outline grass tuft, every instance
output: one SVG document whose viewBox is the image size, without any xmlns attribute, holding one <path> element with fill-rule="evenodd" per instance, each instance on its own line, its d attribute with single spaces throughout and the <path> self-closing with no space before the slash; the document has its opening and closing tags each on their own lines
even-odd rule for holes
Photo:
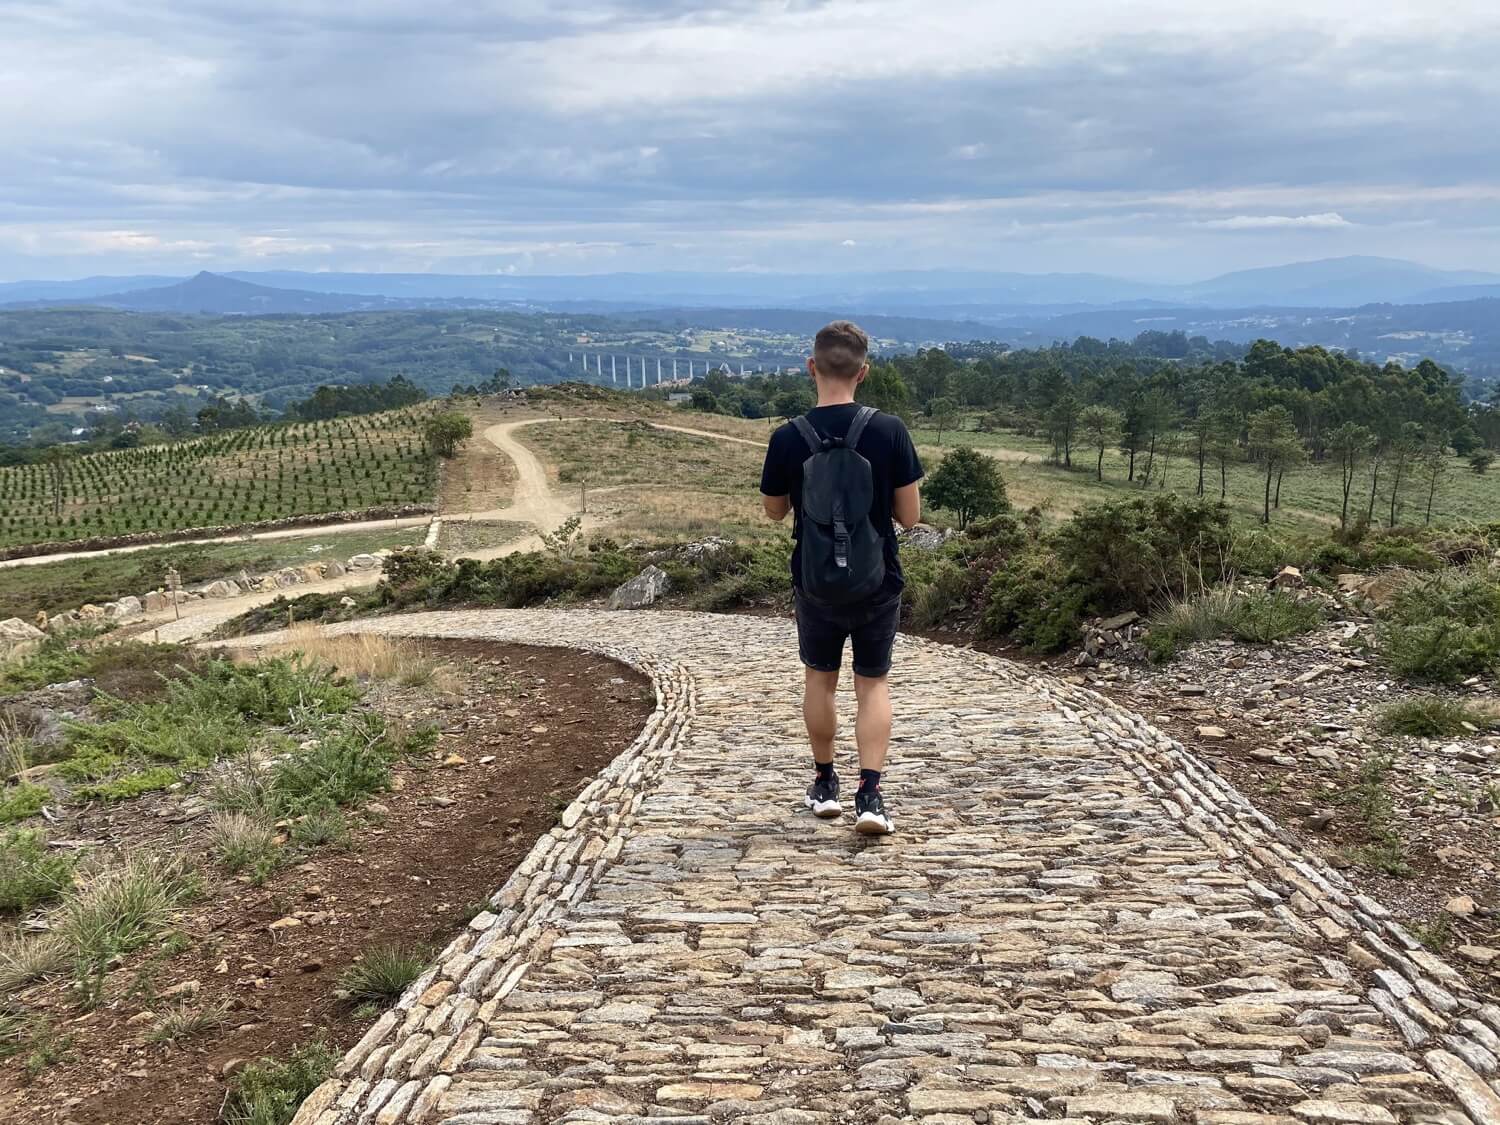
<svg viewBox="0 0 1500 1125">
<path fill-rule="evenodd" d="M 405 989 L 425 971 L 429 960 L 428 951 L 395 946 L 376 946 L 345 970 L 339 979 L 339 989 L 351 999 L 390 1002 L 399 997 Z"/>
<path fill-rule="evenodd" d="M 227 1021 L 229 1009 L 227 1005 L 221 1004 L 199 1007 L 181 1004 L 163 1013 L 153 1025 L 147 1040 L 152 1043 L 171 1043 L 197 1036 L 222 1026 Z"/>
<path fill-rule="evenodd" d="M 1198 641 L 1227 637 L 1254 644 L 1269 644 L 1313 630 L 1322 620 L 1322 613 L 1316 605 L 1280 591 L 1242 594 L 1221 586 L 1199 596 L 1172 602 L 1151 618 L 1145 644 L 1152 659 L 1159 662 L 1168 659 L 1182 649 Z"/>
<path fill-rule="evenodd" d="M 114 958 L 139 948 L 167 928 L 175 911 L 197 893 L 199 884 L 183 860 L 136 852 L 113 866 L 102 868 L 90 875 L 62 905 L 56 925 L 57 936 L 65 943 L 76 981 L 87 1002 L 96 1003 L 102 1000 L 103 978 Z"/>
<path fill-rule="evenodd" d="M 18 991 L 35 982 L 66 971 L 70 963 L 68 949 L 64 942 L 51 934 L 17 935 L 0 941 L 0 995 Z"/>
<path fill-rule="evenodd" d="M 281 849 L 273 828 L 250 814 L 238 811 L 216 813 L 211 830 L 211 845 L 221 864 L 232 874 L 249 873 L 253 882 L 259 886 L 280 865 Z"/>
</svg>

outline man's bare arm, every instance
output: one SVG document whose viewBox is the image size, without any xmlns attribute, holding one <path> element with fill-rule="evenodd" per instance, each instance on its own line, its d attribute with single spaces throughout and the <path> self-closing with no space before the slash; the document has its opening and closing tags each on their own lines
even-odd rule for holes
<svg viewBox="0 0 1500 1125">
<path fill-rule="evenodd" d="M 781 521 L 791 509 L 790 499 L 789 495 L 777 496 L 770 496 L 762 495 L 763 509 L 767 517 L 774 521 Z"/>
<path fill-rule="evenodd" d="M 907 530 L 920 521 L 921 505 L 918 481 L 907 485 L 894 490 L 892 504 L 892 512 L 895 522 Z"/>
</svg>

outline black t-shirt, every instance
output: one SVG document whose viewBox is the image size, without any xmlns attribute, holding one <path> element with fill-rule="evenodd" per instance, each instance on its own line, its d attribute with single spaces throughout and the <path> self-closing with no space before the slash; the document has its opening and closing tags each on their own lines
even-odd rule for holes
<svg viewBox="0 0 1500 1125">
<path fill-rule="evenodd" d="M 907 429 L 899 418 L 881 412 L 869 421 L 856 449 L 871 465 L 874 483 L 874 499 L 870 514 L 871 522 L 884 535 L 886 571 L 885 592 L 897 592 L 904 586 L 892 524 L 892 502 L 894 491 L 922 479 L 924 472 Z M 794 509 L 801 503 L 802 465 L 813 453 L 794 425 L 785 423 L 774 432 L 769 442 L 760 488 L 766 496 L 789 496 Z M 815 430 L 825 437 L 845 437 L 860 406 L 856 403 L 816 407 L 807 414 Z M 791 569 L 794 585 L 798 580 L 800 543 L 792 554 Z"/>
</svg>

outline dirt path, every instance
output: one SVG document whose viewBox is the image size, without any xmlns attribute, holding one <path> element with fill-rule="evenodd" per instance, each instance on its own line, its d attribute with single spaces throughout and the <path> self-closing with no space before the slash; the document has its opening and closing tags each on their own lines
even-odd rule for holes
<svg viewBox="0 0 1500 1125">
<path fill-rule="evenodd" d="M 0 569 L 10 568 L 134 553 L 168 546 L 183 547 L 324 536 L 354 532 L 389 530 L 423 526 L 431 522 L 432 516 L 423 516 L 329 523 L 259 532 L 204 538 L 155 540 L 150 542 L 95 550 L 67 552 L 0 560 Z"/>
</svg>

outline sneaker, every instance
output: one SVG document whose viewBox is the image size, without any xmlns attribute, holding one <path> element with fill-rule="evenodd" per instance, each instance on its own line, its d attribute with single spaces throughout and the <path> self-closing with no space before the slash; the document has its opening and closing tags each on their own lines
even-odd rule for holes
<svg viewBox="0 0 1500 1125">
<path fill-rule="evenodd" d="M 843 810 L 839 798 L 839 783 L 836 773 L 825 780 L 816 778 L 807 791 L 805 801 L 808 808 L 818 817 L 827 819 L 840 816 Z"/>
<path fill-rule="evenodd" d="M 894 832 L 894 822 L 885 810 L 880 792 L 878 788 L 859 790 L 856 795 L 855 806 L 857 817 L 855 828 L 861 835 L 885 835 Z"/>
</svg>

